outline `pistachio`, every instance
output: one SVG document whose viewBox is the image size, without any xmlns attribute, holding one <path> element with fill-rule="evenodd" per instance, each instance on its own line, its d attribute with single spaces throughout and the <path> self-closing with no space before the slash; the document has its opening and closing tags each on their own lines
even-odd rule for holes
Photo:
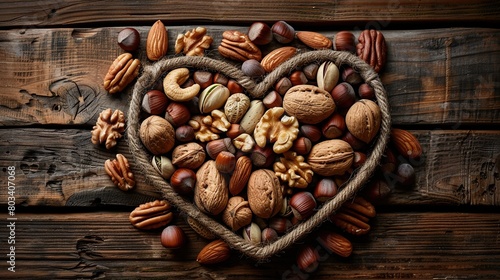
<svg viewBox="0 0 500 280">
<path fill-rule="evenodd" d="M 221 84 L 212 84 L 202 91 L 199 98 L 199 108 L 201 113 L 209 113 L 214 110 L 222 107 L 228 98 L 230 94 L 229 89 L 225 86 Z"/>
<path fill-rule="evenodd" d="M 331 92 L 336 85 L 338 81 L 339 77 L 339 70 L 337 66 L 332 62 L 331 61 L 327 61 L 323 63 L 322 63 L 318 69 L 317 76 L 317 83 L 318 87 L 325 90 L 329 92 Z"/>
</svg>

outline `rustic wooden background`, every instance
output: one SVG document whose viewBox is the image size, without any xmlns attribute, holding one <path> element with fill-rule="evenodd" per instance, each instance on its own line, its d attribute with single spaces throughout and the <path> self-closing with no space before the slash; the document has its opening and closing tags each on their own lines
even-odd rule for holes
<svg viewBox="0 0 500 280">
<path fill-rule="evenodd" d="M 500 273 L 500 86 L 500 7 L 496 1 L 296 1 L 292 0 L 258 1 L 81 1 L 73 0 L 0 3 L 0 195 L 0 253 L 2 260 L 0 275 L 1 279 L 168 279 L 176 277 L 182 279 L 373 279 L 378 278 L 455 279 L 496 279 Z M 217 58 L 216 47 L 224 29 L 244 30 L 255 20 L 271 23 L 285 19 L 298 30 L 317 30 L 329 36 L 343 29 L 357 33 L 366 28 L 382 29 L 390 49 L 387 66 L 381 77 L 388 92 L 394 126 L 408 129 L 417 135 L 424 149 L 425 158 L 417 164 L 417 185 L 410 189 L 394 188 L 390 197 L 377 206 L 378 213 L 369 235 L 361 238 L 350 237 L 354 244 L 354 254 L 346 259 L 331 255 L 322 260 L 318 271 L 311 275 L 297 273 L 294 256 L 296 248 L 291 248 L 267 261 L 257 263 L 234 252 L 234 258 L 224 264 L 212 267 L 201 266 L 194 261 L 198 252 L 207 243 L 184 224 L 181 216 L 175 222 L 184 228 L 189 240 L 186 249 L 179 251 L 164 249 L 159 242 L 159 231 L 147 232 L 135 230 L 128 221 L 128 214 L 136 206 L 160 196 L 149 185 L 140 183 L 133 193 L 124 193 L 114 187 L 104 171 L 103 162 L 119 152 L 131 158 L 125 138 L 113 152 L 90 144 L 90 133 L 99 113 L 108 107 L 127 111 L 131 90 L 111 97 L 103 89 L 102 80 L 111 62 L 121 51 L 116 43 L 116 35 L 123 27 L 132 26 L 141 31 L 142 43 L 137 55 L 146 64 L 144 49 L 147 30 L 156 19 L 161 19 L 169 30 L 171 55 L 176 35 L 198 25 L 206 26 L 215 40 L 208 55 Z M 16 166 L 16 273 L 7 272 L 6 256 L 7 252 L 7 166 Z M 138 181 L 144 183 L 144 175 L 137 172 Z"/>
</svg>

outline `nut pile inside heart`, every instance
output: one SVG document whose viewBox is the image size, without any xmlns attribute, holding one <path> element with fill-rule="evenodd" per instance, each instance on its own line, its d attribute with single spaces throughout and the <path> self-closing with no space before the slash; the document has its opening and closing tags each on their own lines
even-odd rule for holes
<svg viewBox="0 0 500 280">
<path fill-rule="evenodd" d="M 189 226 L 206 238 L 222 238 L 229 246 L 257 259 L 263 259 L 283 250 L 306 235 L 326 219 L 350 234 L 363 234 L 369 231 L 368 220 L 374 216 L 374 209 L 370 202 L 360 197 L 351 200 L 374 171 L 385 149 L 389 137 L 390 120 L 385 93 L 376 72 L 385 64 L 385 41 L 380 33 L 363 32 L 357 48 L 358 58 L 348 52 L 356 52 L 352 33 L 339 32 L 333 41 L 316 32 L 294 31 L 286 22 L 279 22 L 268 30 L 260 23 L 252 25 L 247 35 L 237 31 L 225 31 L 218 51 L 223 57 L 241 62 L 240 69 L 226 62 L 203 57 L 204 50 L 210 47 L 211 41 L 203 27 L 179 35 L 176 44 L 176 53 L 182 52 L 187 55 L 160 60 L 145 68 L 135 85 L 128 115 L 128 139 L 135 161 L 146 173 L 151 184 L 163 192 L 164 198 L 187 214 Z M 129 56 L 119 56 L 105 76 L 105 86 L 111 94 L 120 91 L 138 75 L 139 64 Z M 171 212 L 164 201 L 139 206 L 130 221 L 138 228 L 137 215 L 142 223 L 157 225 L 157 220 Z M 147 52 L 154 53 L 154 61 L 167 53 L 166 41 L 156 42 L 154 38 L 167 38 L 162 22 L 156 22 L 148 35 Z M 352 250 L 349 240 L 336 233 L 322 232 L 319 238 L 339 255 L 348 256 Z M 285 45 L 296 38 L 309 48 L 317 50 L 299 51 L 297 47 L 283 46 L 263 55 L 257 45 L 266 44 L 273 38 Z M 183 242 L 182 229 L 166 227 L 161 243 L 168 248 L 177 248 Z M 122 164 L 107 173 L 116 179 L 130 173 L 128 164 Z M 216 262 L 205 253 L 200 262 Z M 378 42 L 370 49 L 366 48 L 371 42 Z M 122 136 L 114 133 L 112 141 Z M 98 136 L 101 143 L 107 138 Z"/>
</svg>

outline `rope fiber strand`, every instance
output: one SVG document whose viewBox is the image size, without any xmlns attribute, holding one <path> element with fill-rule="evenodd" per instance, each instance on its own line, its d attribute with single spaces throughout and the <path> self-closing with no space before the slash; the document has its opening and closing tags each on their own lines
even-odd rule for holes
<svg viewBox="0 0 500 280">
<path fill-rule="evenodd" d="M 161 60 L 145 68 L 135 85 L 128 112 L 128 120 L 127 139 L 136 164 L 147 177 L 148 182 L 161 193 L 163 197 L 188 215 L 197 220 L 221 238 L 226 241 L 229 246 L 256 260 L 264 260 L 284 250 L 305 236 L 316 228 L 339 208 L 346 201 L 353 198 L 371 176 L 379 162 L 387 144 L 390 132 L 391 122 L 387 96 L 384 88 L 376 72 L 366 63 L 357 57 L 347 52 L 340 52 L 329 50 L 303 52 L 290 59 L 269 74 L 258 84 L 248 77 L 239 69 L 225 62 L 205 57 L 178 57 Z M 271 244 L 259 246 L 251 244 L 222 224 L 198 210 L 194 204 L 180 197 L 156 171 L 150 163 L 151 156 L 147 153 L 138 136 L 140 124 L 141 106 L 142 98 L 165 73 L 177 68 L 184 67 L 219 72 L 234 79 L 254 98 L 262 98 L 278 79 L 288 74 L 296 67 L 307 65 L 308 63 L 330 61 L 338 65 L 346 64 L 354 68 L 370 86 L 374 88 L 376 99 L 381 111 L 382 119 L 378 137 L 368 158 L 336 196 L 323 204 L 321 208 L 312 216 L 295 227 L 290 231 Z"/>
</svg>

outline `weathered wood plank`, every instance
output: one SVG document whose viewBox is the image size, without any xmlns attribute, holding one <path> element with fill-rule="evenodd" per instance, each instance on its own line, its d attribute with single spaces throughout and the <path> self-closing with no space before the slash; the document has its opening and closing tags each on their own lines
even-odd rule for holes
<svg viewBox="0 0 500 280">
<path fill-rule="evenodd" d="M 214 279 L 371 279 L 389 278 L 396 279 L 408 278 L 417 279 L 496 279 L 500 270 L 500 244 L 498 238 L 498 228 L 500 224 L 500 213 L 380 213 L 372 222 L 372 232 L 365 237 L 357 238 L 346 235 L 353 243 L 353 255 L 346 259 L 328 254 L 323 248 L 317 247 L 322 257 L 318 272 L 310 274 L 296 274 L 295 253 L 299 245 L 290 248 L 280 255 L 271 258 L 270 262 L 258 263 L 234 251 L 231 260 L 224 264 L 211 267 L 203 267 L 195 262 L 196 255 L 207 242 L 199 237 L 179 218 L 175 223 L 182 227 L 187 235 L 188 243 L 183 250 L 169 250 L 162 247 L 159 241 L 160 231 L 145 232 L 134 229 L 128 221 L 128 212 L 93 212 L 60 214 L 44 213 L 40 214 L 24 213 L 17 214 L 16 229 L 16 273 L 11 273 L 4 269 L 0 272 L 1 278 L 16 279 L 36 278 L 53 279 L 95 279 L 101 277 L 125 279 L 161 279 L 179 277 L 183 279 L 209 278 Z M 0 239 L 0 247 L 7 248 L 6 239 Z M 0 232 L 6 237 L 6 227 L 2 225 Z M 312 236 L 303 241 L 316 244 Z M 331 225 L 325 224 L 322 228 L 333 229 Z"/>
<path fill-rule="evenodd" d="M 51 0 L 31 2 L 8 2 L 0 5 L 0 27 L 23 26 L 46 26 L 76 24 L 107 24 L 111 23 L 150 22 L 160 19 L 170 22 L 196 22 L 225 24 L 229 22 L 249 24 L 254 21 L 264 21 L 273 22 L 279 19 L 302 25 L 307 24 L 325 25 L 336 24 L 354 24 L 379 27 L 384 27 L 407 23 L 416 24 L 424 24 L 446 22 L 475 23 L 485 23 L 498 22 L 499 7 L 495 1 L 432 1 L 428 0 L 415 2 L 409 0 L 387 1 L 302 1 L 293 0 L 263 1 L 217 1 L 213 2 L 199 1 L 171 1 L 164 3 L 150 0 L 146 1 L 136 2 L 117 0 L 103 2 L 74 0 L 68 1 Z"/>
<path fill-rule="evenodd" d="M 456 129 L 463 125 L 500 124 L 500 29 L 437 29 L 432 30 L 398 31 L 383 31 L 388 42 L 389 53 L 387 66 L 381 77 L 387 89 L 394 123 L 407 125 L 424 124 L 450 125 Z M 0 125 L 11 126 L 36 124 L 93 125 L 99 112 L 109 107 L 127 110 L 131 86 L 121 96 L 110 96 L 103 90 L 102 80 L 110 64 L 120 52 L 116 44 L 116 36 L 121 28 L 104 28 L 100 29 L 41 29 L 0 31 L 0 75 L 3 79 L 0 89 Z M 247 30 L 242 27 L 208 26 L 209 32 L 215 39 L 208 56 L 221 59 L 215 48 L 220 44 L 222 30 L 232 29 Z M 175 36 L 192 27 L 186 26 L 169 27 L 170 50 L 168 54 L 173 54 Z M 137 27 L 142 35 L 142 44 L 138 56 L 144 64 L 148 64 L 144 50 L 145 40 L 149 27 Z M 333 37 L 335 32 L 330 31 L 323 34 Z M 277 45 L 264 48 L 264 54 Z M 305 49 L 304 45 L 295 42 L 296 46 Z"/>
<path fill-rule="evenodd" d="M 41 129 L 18 128 L 7 130 L 3 128 L 0 138 L 0 165 L 4 167 L 2 171 L 2 179 L 7 177 L 6 166 L 12 165 L 16 167 L 16 202 L 24 205 L 73 206 L 122 205 L 133 206 L 157 194 L 146 182 L 138 166 L 131 162 L 132 167 L 137 177 L 138 185 L 133 195 L 122 193 L 114 187 L 104 170 L 103 164 L 106 159 L 115 157 L 115 153 L 122 153 L 132 161 L 132 156 L 128 150 L 127 142 L 122 140 L 115 151 L 108 151 L 101 147 L 92 145 L 90 139 L 90 131 L 75 129 Z M 417 182 L 414 188 L 406 189 L 392 185 L 394 192 L 385 203 L 389 205 L 414 205 L 437 204 L 466 205 L 500 205 L 500 131 L 424 130 L 414 132 L 421 142 L 425 155 L 421 161 L 411 163 L 416 166 Z M 0 193 L 0 201 L 7 201 L 7 193 Z"/>
</svg>

